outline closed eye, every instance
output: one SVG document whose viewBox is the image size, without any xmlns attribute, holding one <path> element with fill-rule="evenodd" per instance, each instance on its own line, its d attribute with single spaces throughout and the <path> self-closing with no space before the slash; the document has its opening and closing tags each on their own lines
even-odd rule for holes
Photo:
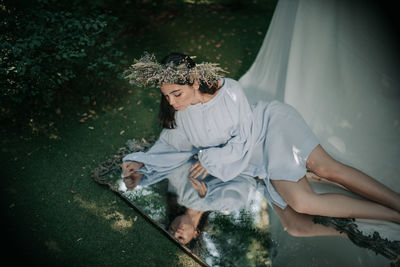
<svg viewBox="0 0 400 267">
<path fill-rule="evenodd" d="M 165 93 L 165 97 L 168 97 L 168 95 L 173 94 L 175 96 L 177 96 L 179 94 L 180 95 L 181 94 L 181 90 L 179 89 L 175 89 L 177 90 L 174 90 L 166 94 Z"/>
</svg>

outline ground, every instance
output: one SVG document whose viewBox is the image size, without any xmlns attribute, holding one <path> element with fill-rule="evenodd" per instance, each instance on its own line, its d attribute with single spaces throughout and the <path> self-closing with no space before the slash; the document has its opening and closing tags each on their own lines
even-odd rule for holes
<svg viewBox="0 0 400 267">
<path fill-rule="evenodd" d="M 126 266 L 197 266 L 196 262 L 149 223 L 115 194 L 92 180 L 90 172 L 97 164 L 116 152 L 128 139 L 136 138 L 140 139 L 159 134 L 160 129 L 157 122 L 159 93 L 157 88 L 149 89 L 132 87 L 125 81 L 114 82 L 115 97 L 104 104 L 73 102 L 68 102 L 56 108 L 48 117 L 46 125 L 36 123 L 34 118 L 21 118 L 29 123 L 22 129 L 7 125 L 0 130 L 1 141 L 2 201 L 3 232 L 7 234 L 8 239 L 3 241 L 8 248 L 5 252 L 10 256 L 11 252 L 15 253 L 10 260 L 35 265 L 85 265 Z M 144 50 L 155 53 L 158 59 L 169 52 L 182 52 L 197 56 L 196 61 L 216 62 L 229 72 L 228 76 L 237 79 L 250 67 L 262 43 L 272 15 L 275 1 L 266 1 L 239 7 L 218 5 L 186 5 L 157 15 L 154 19 L 157 23 L 137 34 L 126 33 L 115 45 L 121 48 L 129 61 L 140 56 Z"/>
</svg>

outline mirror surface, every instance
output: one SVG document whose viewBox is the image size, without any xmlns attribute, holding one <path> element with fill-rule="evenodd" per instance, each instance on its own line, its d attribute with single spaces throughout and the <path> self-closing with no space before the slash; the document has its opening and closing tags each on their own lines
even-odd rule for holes
<svg viewBox="0 0 400 267">
<path fill-rule="evenodd" d="M 152 220 L 174 240 L 208 265 L 213 266 L 270 266 L 269 250 L 271 243 L 268 224 L 267 204 L 259 190 L 261 182 L 251 177 L 237 177 L 230 183 L 225 183 L 215 178 L 209 176 L 204 179 L 208 186 L 206 195 L 202 197 L 189 181 L 188 172 L 192 162 L 188 162 L 170 173 L 154 179 L 155 183 L 144 181 L 132 190 L 127 190 L 120 168 L 114 168 L 102 177 L 102 183 L 108 184 L 112 190 L 119 194 Z M 197 227 L 192 225 L 198 223 Z M 196 219 L 190 220 L 193 216 Z"/>
<path fill-rule="evenodd" d="M 216 266 L 280 266 L 294 265 L 299 266 L 390 266 L 390 261 L 381 252 L 397 255 L 399 250 L 398 241 L 389 246 L 384 242 L 366 243 L 361 235 L 362 247 L 358 246 L 348 239 L 335 236 L 293 237 L 284 230 L 276 213 L 267 203 L 263 196 L 264 182 L 249 176 L 240 176 L 226 183 L 209 175 L 203 180 L 196 180 L 207 184 L 207 192 L 203 198 L 190 182 L 188 170 L 195 161 L 190 161 L 168 173 L 156 174 L 150 177 L 144 177 L 139 185 L 128 191 L 120 169 L 121 158 L 128 153 L 146 150 L 152 144 L 133 142 L 135 146 L 127 144 L 127 148 L 121 148 L 118 153 L 94 170 L 94 179 L 99 183 L 108 185 L 110 189 L 118 194 L 138 210 L 164 233 L 178 244 L 196 260 L 205 265 Z M 356 220 L 359 229 L 374 231 L 380 228 L 380 234 L 386 232 L 384 239 L 389 237 L 399 240 L 399 226 L 392 223 Z M 346 190 L 312 177 L 308 177 L 313 190 L 318 193 L 331 193 L 352 194 Z M 371 250 L 363 248 L 372 246 L 380 245 L 380 255 Z"/>
</svg>

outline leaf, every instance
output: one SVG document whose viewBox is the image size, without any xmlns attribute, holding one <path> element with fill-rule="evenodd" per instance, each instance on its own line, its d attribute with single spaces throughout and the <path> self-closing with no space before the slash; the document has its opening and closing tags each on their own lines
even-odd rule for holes
<svg viewBox="0 0 400 267">
<path fill-rule="evenodd" d="M 49 138 L 52 139 L 58 139 L 59 137 L 58 136 L 54 134 L 50 134 Z"/>
</svg>

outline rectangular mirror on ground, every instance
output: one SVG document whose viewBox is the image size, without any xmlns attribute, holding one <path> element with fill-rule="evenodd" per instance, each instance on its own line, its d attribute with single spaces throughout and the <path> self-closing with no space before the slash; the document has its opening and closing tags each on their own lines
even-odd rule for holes
<svg viewBox="0 0 400 267">
<path fill-rule="evenodd" d="M 242 175 L 225 182 L 209 175 L 203 179 L 189 179 L 189 168 L 197 161 L 193 158 L 174 169 L 161 173 L 153 173 L 145 175 L 138 180 L 131 180 L 122 176 L 121 163 L 124 156 L 133 152 L 144 151 L 150 147 L 153 142 L 129 140 L 127 145 L 93 171 L 93 176 L 97 183 L 106 185 L 139 211 L 152 223 L 201 264 L 212 266 L 270 266 L 271 262 L 279 266 L 292 263 L 297 266 L 338 266 L 338 264 L 356 266 L 384 266 L 397 257 L 400 251 L 399 240 L 399 224 L 369 220 L 358 220 L 315 216 L 314 221 L 319 224 L 335 228 L 340 232 L 346 234 L 348 238 L 336 236 L 319 236 L 311 230 L 321 228 L 311 226 L 308 237 L 290 236 L 291 230 L 284 228 L 276 211 L 269 206 L 264 198 L 265 183 L 256 178 Z M 322 179 L 311 173 L 307 173 L 307 178 L 314 191 L 319 194 L 335 193 L 358 197 L 345 189 Z M 301 219 L 291 217 L 289 226 L 301 227 Z"/>
<path fill-rule="evenodd" d="M 212 266 L 270 266 L 269 250 L 271 242 L 268 226 L 269 222 L 266 202 L 262 195 L 262 182 L 248 176 L 241 176 L 227 182 L 208 176 L 203 180 L 199 178 L 194 182 L 200 185 L 205 185 L 207 189 L 206 193 L 197 190 L 195 186 L 189 180 L 189 170 L 194 161 L 190 161 L 168 172 L 144 178 L 134 189 L 128 191 L 126 182 L 122 176 L 120 166 L 122 157 L 128 153 L 145 150 L 150 145 L 146 142 L 133 142 L 126 148 L 120 149 L 117 154 L 94 170 L 93 176 L 96 182 L 107 185 L 113 191 L 126 200 L 194 258 L 202 264 Z"/>
</svg>

